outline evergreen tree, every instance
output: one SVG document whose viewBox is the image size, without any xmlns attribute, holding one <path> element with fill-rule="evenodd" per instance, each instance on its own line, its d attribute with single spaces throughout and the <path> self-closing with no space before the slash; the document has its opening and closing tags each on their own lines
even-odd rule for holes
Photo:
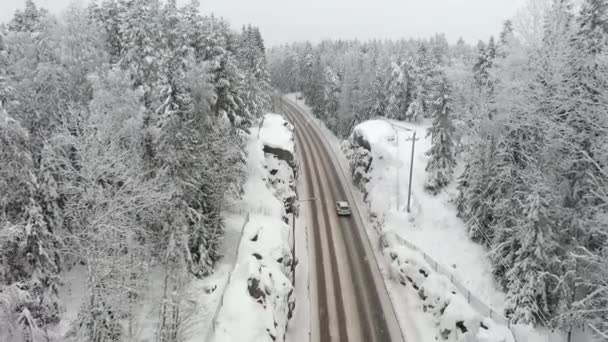
<svg viewBox="0 0 608 342">
<path fill-rule="evenodd" d="M 424 107 L 424 93 L 420 88 L 416 93 L 416 95 L 409 105 L 407 109 L 406 116 L 409 120 L 417 122 L 421 120 L 425 116 Z"/>
<path fill-rule="evenodd" d="M 487 45 L 480 41 L 478 45 L 478 53 L 477 60 L 473 68 L 474 72 L 474 77 L 477 84 L 481 87 L 491 87 L 491 83 L 489 73 L 489 71 L 492 67 L 494 60 L 496 56 L 496 48 L 493 36 L 491 37 Z"/>
<path fill-rule="evenodd" d="M 378 70 L 376 70 L 374 80 L 372 87 L 373 90 L 368 100 L 370 103 L 369 108 L 369 118 L 381 117 L 385 116 L 386 110 L 386 93 L 385 82 L 382 76 Z"/>
<path fill-rule="evenodd" d="M 515 222 L 517 233 L 514 235 L 518 248 L 514 253 L 513 267 L 506 274 L 507 281 L 511 284 L 507 295 L 506 310 L 507 315 L 513 322 L 527 324 L 546 321 L 546 318 L 551 316 L 550 298 L 548 298 L 552 289 L 550 276 L 547 271 L 556 263 L 560 262 L 553 253 L 555 246 L 555 241 L 552 217 L 554 217 L 550 211 L 551 205 L 548 201 L 548 195 L 534 192 L 525 196 L 522 202 L 520 219 Z"/>
<path fill-rule="evenodd" d="M 269 75 L 266 66 L 266 57 L 264 44 L 260 33 L 257 27 L 248 26 L 242 30 L 239 49 L 239 56 L 240 64 L 245 71 L 244 101 L 247 105 L 246 112 L 253 117 L 260 117 L 263 111 L 269 109 L 271 101 L 270 94 L 271 93 Z"/>
<path fill-rule="evenodd" d="M 30 334 L 39 326 L 56 323 L 59 317 L 59 306 L 57 295 L 59 282 L 60 260 L 59 256 L 60 240 L 50 229 L 39 202 L 40 187 L 34 172 L 35 168 L 28 146 L 27 132 L 13 119 L 4 113 L 4 117 L 0 119 L 0 143 L 3 147 L 0 153 L 0 206 L 0 231 L 2 235 L 0 242 L 0 257 L 3 261 L 0 271 L 0 292 L 10 291 L 13 287 L 25 293 L 18 300 L 17 310 L 21 316 L 25 315 L 32 320 L 5 322 L 9 325 L 20 326 L 26 334 Z M 1 312 L 4 308 L 5 303 L 0 305 Z"/>
<path fill-rule="evenodd" d="M 119 31 L 121 40 L 119 45 L 122 49 L 120 63 L 124 70 L 128 70 L 132 78 L 134 87 L 142 87 L 144 91 L 144 103 L 146 107 L 152 109 L 154 100 L 152 96 L 154 87 L 156 87 L 159 76 L 161 59 L 161 49 L 160 4 L 158 0 L 129 0 L 120 3 L 120 24 Z M 147 117 L 146 121 L 151 120 Z M 111 41 L 112 45 L 116 43 Z"/>
<path fill-rule="evenodd" d="M 337 133 L 339 130 L 337 115 L 339 107 L 339 96 L 341 89 L 339 78 L 330 67 L 326 67 L 324 74 L 323 91 L 323 97 L 322 102 L 323 110 L 321 118 L 325 119 L 328 124 L 328 128 Z"/>
<path fill-rule="evenodd" d="M 213 17 L 208 17 L 204 22 L 203 30 L 205 38 L 206 52 L 203 59 L 208 66 L 208 70 L 211 75 L 211 83 L 214 85 L 217 98 L 213 107 L 213 111 L 216 117 L 224 119 L 236 126 L 246 128 L 250 125 L 251 115 L 243 110 L 245 107 L 243 98 L 244 76 L 242 72 L 238 67 L 231 44 L 232 37 L 226 22 L 217 19 Z"/>
<path fill-rule="evenodd" d="M 428 132 L 432 140 L 432 148 L 426 153 L 430 157 L 427 163 L 426 170 L 428 174 L 425 183 L 425 188 L 432 193 L 436 194 L 452 180 L 453 172 L 455 165 L 453 139 L 454 128 L 451 121 L 451 116 L 450 91 L 448 81 L 444 78 L 439 91 L 439 95 L 435 103 L 435 107 L 432 126 Z"/>
<path fill-rule="evenodd" d="M 387 82 L 387 93 L 386 117 L 397 120 L 407 120 L 407 111 L 411 100 L 408 93 L 408 81 L 402 66 L 394 62 L 390 67 L 389 78 Z"/>
<path fill-rule="evenodd" d="M 25 0 L 25 8 L 23 11 L 17 10 L 14 15 L 13 19 L 9 22 L 8 26 L 9 30 L 13 31 L 26 32 L 37 32 L 41 30 L 40 24 L 42 19 L 48 14 L 48 11 L 42 8 L 38 9 L 36 5 L 33 0 Z"/>
</svg>

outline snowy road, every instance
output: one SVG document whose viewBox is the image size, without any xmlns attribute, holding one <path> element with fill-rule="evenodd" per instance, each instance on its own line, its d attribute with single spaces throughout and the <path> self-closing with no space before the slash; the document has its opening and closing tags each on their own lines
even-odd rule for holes
<svg viewBox="0 0 608 342">
<path fill-rule="evenodd" d="M 307 212 L 309 251 L 309 261 L 311 313 L 311 341 L 329 342 L 334 341 L 366 342 L 405 341 L 392 306 L 363 224 L 354 200 L 348 190 L 349 183 L 337 169 L 339 167 L 317 127 L 309 122 L 309 118 L 291 103 L 283 99 L 281 111 L 295 127 L 297 145 L 301 150 L 305 192 L 302 197 L 315 199 L 305 202 L 309 207 Z M 353 208 L 353 215 L 349 217 L 338 217 L 335 210 L 335 201 L 343 199 L 348 200 Z"/>
</svg>

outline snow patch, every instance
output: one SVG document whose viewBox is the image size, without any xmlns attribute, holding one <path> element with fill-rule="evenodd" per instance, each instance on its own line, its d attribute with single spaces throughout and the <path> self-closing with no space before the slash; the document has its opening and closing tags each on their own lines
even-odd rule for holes
<svg viewBox="0 0 608 342">
<path fill-rule="evenodd" d="M 436 326 L 435 340 L 457 341 L 515 342 L 509 330 L 482 316 L 474 310 L 463 295 L 459 293 L 451 282 L 449 278 L 434 271 L 422 254 L 397 243 L 395 239 L 386 239 L 382 240 L 384 247 L 383 253 L 389 258 L 391 276 L 399 283 L 417 294 L 422 304 L 423 311 L 431 315 Z"/>
<path fill-rule="evenodd" d="M 293 155 L 295 150 L 294 147 L 294 137 L 293 133 L 294 127 L 284 119 L 282 115 L 269 113 L 264 116 L 262 121 L 259 135 L 261 143 L 265 146 L 284 150 L 289 152 Z"/>
</svg>

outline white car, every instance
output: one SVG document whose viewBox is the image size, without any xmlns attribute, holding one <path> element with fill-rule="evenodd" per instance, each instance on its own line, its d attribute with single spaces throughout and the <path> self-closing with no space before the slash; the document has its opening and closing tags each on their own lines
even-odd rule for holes
<svg viewBox="0 0 608 342">
<path fill-rule="evenodd" d="M 352 214 L 351 209 L 347 201 L 337 201 L 336 204 L 337 214 L 341 216 L 348 216 Z"/>
</svg>

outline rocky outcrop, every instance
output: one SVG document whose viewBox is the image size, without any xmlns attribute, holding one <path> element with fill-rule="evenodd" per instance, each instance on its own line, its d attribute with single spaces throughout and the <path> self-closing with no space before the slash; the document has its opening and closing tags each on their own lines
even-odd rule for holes
<svg viewBox="0 0 608 342">
<path fill-rule="evenodd" d="M 373 161 L 370 144 L 365 140 L 363 136 L 355 134 L 357 132 L 354 132 L 349 139 L 344 141 L 341 146 L 342 151 L 349 162 L 349 168 L 352 179 L 355 185 L 359 190 L 363 192 L 365 197 L 367 196 L 366 184 L 370 181 L 370 174 L 369 176 Z"/>
</svg>

